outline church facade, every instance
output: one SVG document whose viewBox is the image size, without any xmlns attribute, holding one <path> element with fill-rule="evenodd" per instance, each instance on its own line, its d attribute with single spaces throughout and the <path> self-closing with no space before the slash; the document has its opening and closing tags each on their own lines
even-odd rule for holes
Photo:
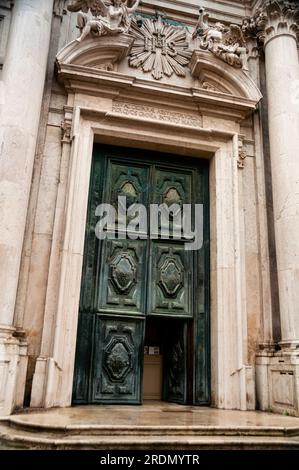
<svg viewBox="0 0 299 470">
<path fill-rule="evenodd" d="M 271 411 L 299 417 L 299 162 L 299 71 L 298 54 L 299 10 L 297 2 L 277 0 L 179 0 L 107 1 L 71 0 L 1 0 L 0 5 L 0 306 L 0 416 L 6 416 L 23 407 L 38 408 L 67 407 L 78 404 L 141 404 L 147 399 L 225 409 Z M 167 224 L 173 231 L 169 237 L 163 236 L 162 208 L 171 212 Z M 152 215 L 156 206 L 160 211 L 156 223 Z M 114 220 L 106 216 L 111 208 Z"/>
</svg>

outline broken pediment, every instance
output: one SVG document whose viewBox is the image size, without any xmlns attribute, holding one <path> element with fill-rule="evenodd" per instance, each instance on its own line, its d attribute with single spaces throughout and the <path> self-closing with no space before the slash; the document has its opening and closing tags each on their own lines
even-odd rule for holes
<svg viewBox="0 0 299 470">
<path fill-rule="evenodd" d="M 134 39 L 131 35 L 123 33 L 118 35 L 112 36 L 91 37 L 86 38 L 81 42 L 74 40 L 62 49 L 57 56 L 58 64 L 78 65 L 88 67 L 110 70 L 114 70 L 115 64 L 119 62 L 127 56 L 134 40 Z"/>
<path fill-rule="evenodd" d="M 231 95 L 248 99 L 256 102 L 259 102 L 262 96 L 260 91 L 246 70 L 232 67 L 210 53 L 210 51 L 205 51 L 197 48 L 193 53 L 191 60 L 190 67 L 191 73 L 193 77 L 198 79 L 203 89 L 206 89 L 212 92 L 219 92 Z"/>
<path fill-rule="evenodd" d="M 104 80 L 105 86 L 110 87 L 110 72 L 113 72 L 113 83 L 124 80 L 127 84 L 133 81 L 145 82 L 147 86 L 166 92 L 168 87 L 175 86 L 190 90 L 193 95 L 206 100 L 230 103 L 235 108 L 237 98 L 243 107 L 253 109 L 262 97 L 261 93 L 247 71 L 245 40 L 239 27 L 232 25 L 228 28 L 221 24 L 209 26 L 206 15 L 202 13 L 192 35 L 184 24 L 176 24 L 159 15 L 151 17 L 132 16 L 138 4 L 138 0 L 134 4 L 134 8 L 120 8 L 113 1 L 109 8 L 105 6 L 104 16 L 100 15 L 97 10 L 91 10 L 84 6 L 86 2 L 75 0 L 68 8 L 71 12 L 77 12 L 77 25 L 80 31 L 79 37 L 68 44 L 57 55 L 58 70 L 62 80 L 72 77 L 72 80 L 88 82 Z M 118 23 L 113 22 L 113 17 L 118 13 Z M 97 0 L 94 5 L 99 5 Z"/>
</svg>

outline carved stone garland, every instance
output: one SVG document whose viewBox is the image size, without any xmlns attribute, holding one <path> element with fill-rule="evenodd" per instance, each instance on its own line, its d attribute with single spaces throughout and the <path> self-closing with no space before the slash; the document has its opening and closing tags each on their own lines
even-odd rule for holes
<svg viewBox="0 0 299 470">
<path fill-rule="evenodd" d="M 186 77 L 186 72 L 185 68 L 189 63 L 192 53 L 188 48 L 188 43 L 186 40 L 186 30 L 181 27 L 176 27 L 165 23 L 160 16 L 156 20 L 148 19 L 145 20 L 140 29 L 135 22 L 132 22 L 131 34 L 136 38 L 133 44 L 129 60 L 129 66 L 136 68 L 140 68 L 145 72 L 151 72 L 153 77 L 158 80 L 165 76 L 170 77 L 175 73 L 177 76 Z"/>
</svg>

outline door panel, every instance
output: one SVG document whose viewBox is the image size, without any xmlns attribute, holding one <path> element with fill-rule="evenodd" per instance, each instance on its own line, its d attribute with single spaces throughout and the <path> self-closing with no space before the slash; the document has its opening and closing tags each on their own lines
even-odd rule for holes
<svg viewBox="0 0 299 470">
<path fill-rule="evenodd" d="M 151 273 L 148 314 L 153 315 L 179 316 L 192 317 L 193 313 L 192 306 L 192 284 L 193 280 L 192 257 L 192 252 L 184 250 L 184 244 L 180 244 L 171 242 L 161 242 L 152 242 L 151 267 Z"/>
<path fill-rule="evenodd" d="M 103 318 L 97 317 L 96 322 L 96 328 L 94 362 L 95 366 L 94 370 L 91 403 L 103 402 L 110 403 L 141 403 L 142 364 L 141 360 L 143 353 L 144 320 L 139 320 L 112 318 Z"/>
<path fill-rule="evenodd" d="M 164 354 L 164 391 L 163 395 L 165 401 L 173 402 L 186 405 L 188 392 L 187 385 L 187 321 L 168 320 L 165 332 L 167 339 Z"/>
<path fill-rule="evenodd" d="M 204 230 L 203 237 L 204 243 L 201 249 L 197 251 L 195 255 L 197 278 L 195 294 L 196 313 L 194 323 L 194 331 L 193 340 L 194 344 L 193 353 L 194 372 L 193 389 L 193 403 L 196 405 L 210 405 L 210 330 L 209 313 L 210 309 L 209 282 L 209 267 L 210 263 L 209 242 L 209 188 L 208 169 L 204 168 L 199 174 L 198 178 L 200 191 L 199 194 L 199 202 L 204 206 Z"/>
<path fill-rule="evenodd" d="M 146 254 L 147 246 L 145 240 L 105 240 L 103 243 L 104 247 L 101 257 L 98 282 L 99 286 L 97 305 L 97 311 L 102 312 L 108 312 L 116 314 L 121 313 L 140 314 L 145 315 L 146 269 Z"/>
<path fill-rule="evenodd" d="M 73 403 L 80 404 L 88 403 L 88 398 L 90 375 L 90 370 L 92 349 L 94 325 L 95 316 L 89 313 L 81 313 L 79 317 L 77 339 L 77 344 L 74 379 L 73 394 Z"/>
<path fill-rule="evenodd" d="M 107 177 L 105 184 L 105 202 L 112 203 L 117 210 L 118 197 L 126 197 L 127 201 L 127 207 L 133 204 L 142 204 L 147 206 L 148 200 L 149 169 L 147 164 L 138 166 L 130 161 L 126 162 L 123 161 L 119 162 L 112 159 L 108 161 Z"/>
<path fill-rule="evenodd" d="M 163 169 L 156 167 L 153 171 L 154 174 L 153 179 L 153 187 L 154 189 L 152 198 L 152 202 L 159 205 L 166 204 L 169 208 L 174 204 L 182 208 L 184 204 L 190 204 L 192 199 L 192 193 L 193 173 L 189 171 L 187 173 L 181 170 L 183 169 L 177 170 Z M 181 223 L 175 218 L 175 214 L 171 214 L 169 222 L 165 225 L 160 217 L 158 228 L 158 232 L 160 235 L 162 229 L 162 235 L 164 230 L 169 230 L 170 235 L 172 236 L 172 232 L 178 225 L 177 232 L 180 233 Z"/>
</svg>

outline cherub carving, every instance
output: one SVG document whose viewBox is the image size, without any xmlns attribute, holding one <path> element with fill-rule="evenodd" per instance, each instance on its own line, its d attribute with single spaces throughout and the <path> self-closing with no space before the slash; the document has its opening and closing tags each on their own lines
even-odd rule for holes
<svg viewBox="0 0 299 470">
<path fill-rule="evenodd" d="M 209 16 L 202 7 L 199 11 L 200 15 L 193 35 L 194 40 L 197 36 L 200 40 L 200 48 L 211 51 L 215 55 L 232 66 L 242 68 L 244 64 L 244 58 L 246 51 L 246 45 L 242 30 L 239 26 L 232 24 L 228 27 L 218 21 L 214 26 L 210 26 L 208 23 Z"/>
<path fill-rule="evenodd" d="M 140 0 L 135 0 L 134 4 L 130 7 L 128 7 L 128 0 L 112 0 L 112 4 L 108 6 L 103 0 L 75 0 L 75 2 L 67 7 L 70 12 L 79 12 L 77 20 L 81 35 L 77 40 L 79 43 L 89 35 L 92 34 L 96 36 L 115 35 L 128 32 L 131 25 L 131 14 L 139 7 Z"/>
</svg>

